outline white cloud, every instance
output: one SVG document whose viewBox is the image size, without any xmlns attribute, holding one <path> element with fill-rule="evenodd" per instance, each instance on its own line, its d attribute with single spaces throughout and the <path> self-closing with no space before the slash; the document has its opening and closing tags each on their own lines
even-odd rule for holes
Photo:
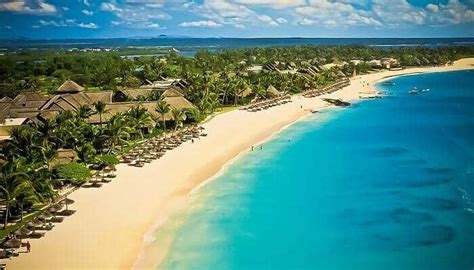
<svg viewBox="0 0 474 270">
<path fill-rule="evenodd" d="M 369 25 L 382 25 L 377 19 L 371 18 L 369 14 L 364 10 L 357 9 L 348 3 L 340 2 L 334 2 L 327 0 L 309 0 L 307 6 L 297 7 L 295 10 L 296 13 L 304 18 L 299 21 L 299 24 L 306 25 L 310 25 L 316 23 L 330 27 L 337 26 L 348 27 L 346 26 Z"/>
<path fill-rule="evenodd" d="M 179 26 L 184 27 L 199 27 L 216 28 L 221 27 L 224 25 L 215 22 L 213 21 L 207 20 L 209 21 L 198 21 L 184 22 L 180 24 L 179 25 Z"/>
<path fill-rule="evenodd" d="M 306 0 L 235 0 L 236 3 L 242 4 L 255 5 L 259 5 L 271 8 L 279 9 L 283 9 L 292 7 L 301 6 L 306 4 Z"/>
<path fill-rule="evenodd" d="M 77 27 L 92 29 L 96 29 L 99 27 L 94 23 L 80 23 L 76 25 L 79 26 Z"/>
<path fill-rule="evenodd" d="M 76 27 L 92 29 L 97 29 L 98 27 L 99 26 L 94 23 L 90 23 L 78 22 L 74 19 L 67 19 L 63 20 L 40 20 L 38 21 L 38 25 L 33 25 L 32 28 L 49 27 Z"/>
<path fill-rule="evenodd" d="M 416 25 L 444 25 L 474 22 L 474 12 L 469 5 L 458 0 L 449 0 L 444 4 L 429 4 L 424 7 L 416 7 L 406 0 L 204 0 L 201 4 L 191 1 L 185 3 L 185 7 L 192 11 L 198 16 L 225 25 L 240 26 L 274 26 L 288 22 L 288 17 L 297 25 L 314 25 L 330 27 L 363 27 L 370 26 L 378 29 L 385 28 L 412 27 Z M 280 16 L 275 19 L 271 18 L 275 15 Z"/>
<path fill-rule="evenodd" d="M 249 3 L 254 4 L 259 4 L 261 5 L 270 3 L 270 1 L 262 0 L 255 1 L 245 0 L 204 0 L 202 4 L 198 5 L 194 4 L 192 9 L 194 13 L 207 19 L 223 25 L 229 25 L 238 28 L 244 28 L 248 25 L 259 26 L 278 26 L 279 22 L 275 20 L 271 17 L 265 14 L 260 14 L 249 7 Z M 282 3 L 286 1 L 280 0 L 278 2 Z"/>
<path fill-rule="evenodd" d="M 84 15 L 88 16 L 92 16 L 94 13 L 94 12 L 84 9 L 81 11 Z"/>
<path fill-rule="evenodd" d="M 57 8 L 53 5 L 46 2 L 46 0 L 8 0 L 5 2 L 0 2 L 0 10 L 11 11 L 9 12 L 30 14 L 43 15 L 53 14 L 57 12 Z"/>
<path fill-rule="evenodd" d="M 297 23 L 300 25 L 312 25 L 316 23 L 314 20 L 311 20 L 307 18 L 304 18 Z"/>
<path fill-rule="evenodd" d="M 437 5 L 433 4 L 431 4 L 431 3 L 427 5 L 426 8 L 427 10 L 433 12 L 437 12 L 439 11 L 439 7 Z"/>
<path fill-rule="evenodd" d="M 163 29 L 158 21 L 164 20 L 168 20 L 172 18 L 163 8 L 165 4 L 165 0 L 125 0 L 124 3 L 118 4 L 113 0 L 110 1 L 102 3 L 100 7 L 101 10 L 113 13 L 117 18 L 112 25 L 116 26 L 120 25 L 124 27 L 133 28 L 158 29 Z M 176 0 L 176 2 L 180 2 L 180 0 Z"/>
<path fill-rule="evenodd" d="M 285 24 L 289 22 L 284 18 L 280 17 L 276 19 L 276 23 L 277 22 L 280 24 Z"/>
<path fill-rule="evenodd" d="M 267 15 L 260 15 L 256 17 L 262 22 L 271 26 L 278 26 L 278 23 L 269 16 Z"/>
</svg>

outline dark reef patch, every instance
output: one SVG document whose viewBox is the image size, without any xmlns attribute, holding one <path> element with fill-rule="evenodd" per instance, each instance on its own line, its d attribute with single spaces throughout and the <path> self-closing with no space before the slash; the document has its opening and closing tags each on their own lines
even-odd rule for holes
<svg viewBox="0 0 474 270">
<path fill-rule="evenodd" d="M 408 153 L 408 149 L 401 147 L 383 147 L 385 148 L 377 149 L 375 152 L 376 155 L 379 155 L 385 157 L 392 157 L 402 155 Z"/>
<path fill-rule="evenodd" d="M 458 209 L 460 207 L 459 203 L 453 200 L 442 198 L 424 198 L 419 200 L 416 204 L 418 207 L 429 210 L 440 211 L 446 211 Z"/>
<path fill-rule="evenodd" d="M 402 186 L 410 188 L 420 188 L 424 187 L 435 186 L 445 184 L 451 182 L 452 179 L 448 178 L 432 178 L 428 179 L 425 179 L 421 180 L 421 179 L 405 181 L 406 182 L 401 183 Z"/>
<path fill-rule="evenodd" d="M 450 168 L 435 168 L 429 167 L 424 169 L 426 173 L 433 175 L 447 176 L 452 175 L 455 171 L 454 169 Z"/>
<path fill-rule="evenodd" d="M 413 211 L 409 209 L 405 208 L 399 208 L 395 209 L 390 212 L 390 216 L 394 222 L 398 223 L 399 224 L 419 224 L 425 222 L 433 221 L 434 217 L 430 214 L 421 212 Z"/>
<path fill-rule="evenodd" d="M 451 242 L 455 239 L 455 232 L 453 228 L 449 226 L 441 225 L 430 225 L 422 227 L 422 233 L 417 240 L 417 237 L 413 242 L 414 245 L 423 246 L 433 246 L 437 245 L 444 244 Z"/>
</svg>

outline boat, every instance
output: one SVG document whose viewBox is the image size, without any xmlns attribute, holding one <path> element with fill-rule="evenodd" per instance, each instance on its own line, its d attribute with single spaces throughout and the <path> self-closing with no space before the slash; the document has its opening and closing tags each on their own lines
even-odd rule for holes
<svg viewBox="0 0 474 270">
<path fill-rule="evenodd" d="M 411 94 L 417 94 L 418 92 L 417 87 L 413 87 L 408 93 Z"/>
</svg>

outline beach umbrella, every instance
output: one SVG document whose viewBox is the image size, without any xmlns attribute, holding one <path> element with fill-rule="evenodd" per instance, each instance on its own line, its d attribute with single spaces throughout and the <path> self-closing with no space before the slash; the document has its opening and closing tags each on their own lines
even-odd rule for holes
<svg viewBox="0 0 474 270">
<path fill-rule="evenodd" d="M 66 203 L 66 210 L 68 210 L 67 207 L 69 204 L 73 204 L 74 202 L 74 200 L 68 199 L 67 197 L 63 200 L 62 201 L 65 205 Z"/>
<path fill-rule="evenodd" d="M 75 201 L 71 199 L 67 198 L 65 198 L 62 202 L 66 204 L 73 204 Z"/>
<path fill-rule="evenodd" d="M 51 213 L 54 213 L 62 209 L 62 205 L 58 204 L 56 204 L 54 205 L 48 209 Z"/>
<path fill-rule="evenodd" d="M 9 240 L 4 243 L 3 243 L 2 247 L 5 248 L 20 248 L 22 243 L 21 240 L 17 239 L 13 239 Z"/>
<path fill-rule="evenodd" d="M 64 216 L 69 216 L 75 213 L 77 211 L 75 210 L 68 209 L 64 210 L 60 212 L 57 213 L 57 215 Z"/>
<path fill-rule="evenodd" d="M 27 225 L 31 227 L 38 227 L 44 225 L 42 224 L 44 223 L 39 220 L 35 219 L 35 220 L 29 222 Z"/>
<path fill-rule="evenodd" d="M 46 212 L 47 213 L 43 213 L 41 216 L 43 219 L 47 220 L 52 218 L 54 216 L 51 214 Z"/>
<path fill-rule="evenodd" d="M 22 227 L 22 228 L 16 231 L 15 234 L 17 236 L 21 238 L 25 238 L 26 237 L 32 233 L 32 231 L 25 227 Z"/>
</svg>

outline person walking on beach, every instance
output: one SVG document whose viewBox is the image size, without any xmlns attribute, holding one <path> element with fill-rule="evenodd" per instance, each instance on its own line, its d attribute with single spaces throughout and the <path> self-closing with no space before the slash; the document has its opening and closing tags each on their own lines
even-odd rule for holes
<svg viewBox="0 0 474 270">
<path fill-rule="evenodd" d="M 31 251 L 31 245 L 29 241 L 27 241 L 25 245 L 27 250 L 27 254 L 28 253 Z"/>
<path fill-rule="evenodd" d="M 191 142 L 194 143 L 194 139 L 191 139 Z"/>
</svg>

